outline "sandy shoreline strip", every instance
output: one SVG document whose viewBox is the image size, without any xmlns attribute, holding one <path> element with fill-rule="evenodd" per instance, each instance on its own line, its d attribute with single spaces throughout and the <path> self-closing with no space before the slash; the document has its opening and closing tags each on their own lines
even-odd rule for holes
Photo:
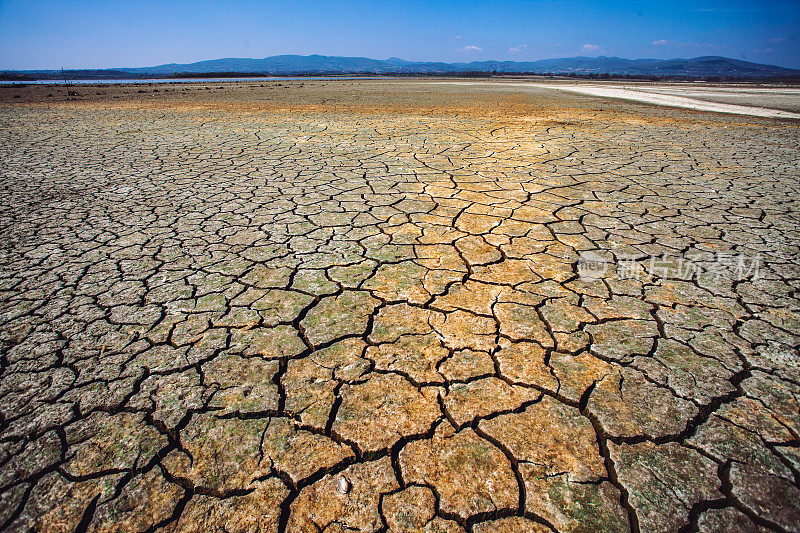
<svg viewBox="0 0 800 533">
<path fill-rule="evenodd" d="M 711 102 L 687 97 L 635 90 L 612 86 L 566 84 L 560 85 L 544 83 L 528 83 L 500 84 L 488 82 L 456 81 L 448 82 L 432 82 L 441 84 L 474 85 L 521 88 L 529 87 L 570 92 L 592 96 L 622 99 L 672 107 L 684 108 L 703 111 L 771 118 L 800 119 L 800 113 L 762 107 Z M 658 90 L 652 88 L 648 90 Z"/>
<path fill-rule="evenodd" d="M 779 118 L 800 119 L 800 113 L 759 107 L 711 102 L 680 96 L 660 94 L 615 87 L 606 87 L 579 85 L 564 85 L 530 84 L 539 87 L 560 90 L 594 96 L 624 99 L 673 107 L 678 107 L 697 110 L 771 118 Z"/>
</svg>

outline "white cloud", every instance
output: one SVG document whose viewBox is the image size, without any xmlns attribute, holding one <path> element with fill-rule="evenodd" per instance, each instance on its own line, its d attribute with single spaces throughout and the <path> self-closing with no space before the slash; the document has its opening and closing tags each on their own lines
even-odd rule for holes
<svg viewBox="0 0 800 533">
<path fill-rule="evenodd" d="M 597 52 L 602 50 L 602 46 L 595 44 L 584 44 L 581 49 L 585 52 Z"/>
<path fill-rule="evenodd" d="M 657 46 L 667 46 L 689 47 L 696 48 L 715 49 L 720 48 L 720 45 L 715 44 L 711 43 L 695 42 L 681 42 L 670 40 L 661 39 L 652 42 L 652 45 Z"/>
<path fill-rule="evenodd" d="M 454 36 L 453 37 L 453 38 L 458 40 L 462 39 L 462 36 L 460 35 L 456 35 Z"/>
<path fill-rule="evenodd" d="M 483 51 L 483 49 L 477 46 L 471 45 L 464 45 L 466 46 L 460 48 L 455 51 L 458 52 L 478 52 Z"/>
<path fill-rule="evenodd" d="M 517 46 L 513 46 L 508 49 L 509 52 L 514 53 L 520 53 L 529 46 L 526 44 L 522 44 Z"/>
<path fill-rule="evenodd" d="M 771 38 L 773 39 L 769 39 L 769 42 L 773 44 L 777 44 L 782 42 L 785 40 L 782 38 Z"/>
</svg>

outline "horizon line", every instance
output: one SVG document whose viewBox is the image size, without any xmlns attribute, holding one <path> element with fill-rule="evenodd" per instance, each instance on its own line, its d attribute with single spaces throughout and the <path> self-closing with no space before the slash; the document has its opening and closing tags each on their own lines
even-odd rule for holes
<svg viewBox="0 0 800 533">
<path fill-rule="evenodd" d="M 330 55 L 318 53 L 310 54 L 277 54 L 260 57 L 236 57 L 232 56 L 184 62 L 171 62 L 152 65 L 138 66 L 75 67 L 29 68 L 16 68 L 12 69 L 0 67 L 0 71 L 7 72 L 25 72 L 71 70 L 110 70 L 155 68 L 170 65 L 189 65 L 206 62 L 228 60 L 251 60 L 256 61 L 279 57 L 301 57 L 305 58 L 316 57 L 354 59 L 364 59 L 374 61 L 384 61 L 397 60 L 409 63 L 425 64 L 427 63 L 453 65 L 467 65 L 475 63 L 513 63 L 517 64 L 556 60 L 585 59 L 617 59 L 629 61 L 662 61 L 693 60 L 705 58 L 718 58 L 757 65 L 761 65 L 790 70 L 800 70 L 800 68 L 789 67 L 768 63 L 762 63 L 718 55 L 705 55 L 690 57 L 675 57 L 667 59 L 650 58 L 646 57 L 634 58 L 601 55 L 593 56 L 578 55 L 574 56 L 551 57 L 523 60 L 507 60 L 491 59 L 467 61 L 419 60 L 408 60 L 395 56 L 380 59 L 367 56 L 356 56 Z"/>
</svg>

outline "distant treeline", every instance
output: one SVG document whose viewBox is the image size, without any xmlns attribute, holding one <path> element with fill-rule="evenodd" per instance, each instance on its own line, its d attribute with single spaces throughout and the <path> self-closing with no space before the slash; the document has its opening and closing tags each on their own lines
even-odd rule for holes
<svg viewBox="0 0 800 533">
<path fill-rule="evenodd" d="M 263 77 L 297 77 L 326 76 L 382 76 L 381 74 L 364 73 L 350 74 L 332 73 L 321 73 L 307 72 L 287 74 L 274 74 L 267 72 L 208 72 L 204 73 L 175 73 L 164 76 L 150 76 L 154 77 L 172 78 L 181 79 L 210 78 L 240 78 Z"/>
<path fill-rule="evenodd" d="M 0 72 L 0 81 L 35 81 L 36 78 L 30 76 L 25 74 L 20 73 L 8 72 Z"/>
<path fill-rule="evenodd" d="M 482 78 L 496 77 L 508 78 L 534 76 L 546 78 L 570 78 L 586 80 L 619 80 L 642 81 L 697 81 L 720 82 L 749 82 L 753 81 L 766 82 L 800 82 L 800 76 L 775 76 L 771 77 L 757 76 L 693 76 L 625 74 L 616 74 L 608 72 L 601 73 L 565 72 L 505 72 L 476 70 L 476 71 L 430 72 L 338 72 L 312 71 L 294 72 L 290 74 L 276 74 L 269 72 L 192 72 L 170 74 L 163 78 L 261 78 L 265 77 L 278 78 L 287 78 L 333 76 L 347 76 L 393 78 Z"/>
<path fill-rule="evenodd" d="M 48 80 L 60 81 L 80 79 L 93 80 L 99 80 L 106 79 L 110 80 L 121 79 L 138 79 L 147 77 L 121 70 L 97 69 L 82 69 L 80 70 L 58 70 L 31 72 L 7 71 L 0 72 L 0 81 L 25 81 Z"/>
<path fill-rule="evenodd" d="M 647 75 L 604 73 L 584 73 L 502 72 L 494 71 L 463 71 L 441 72 L 392 72 L 386 73 L 364 72 L 343 72 L 309 71 L 276 74 L 267 72 L 219 72 L 197 73 L 175 73 L 163 77 L 188 79 L 199 78 L 239 78 L 262 77 L 337 77 L 341 76 L 368 77 L 459 77 L 476 78 L 499 77 L 508 78 L 532 76 L 550 78 L 564 78 L 602 80 L 659 81 L 697 81 L 720 82 L 800 82 L 800 76 L 756 77 L 728 76 L 665 75 Z"/>
<path fill-rule="evenodd" d="M 279 74 L 267 72 L 219 72 L 197 73 L 175 73 L 162 77 L 181 79 L 209 78 L 294 77 L 337 77 L 341 76 L 366 77 L 460 77 L 475 78 L 498 77 L 508 78 L 533 76 L 549 78 L 566 78 L 600 80 L 661 81 L 697 81 L 720 82 L 800 82 L 800 76 L 760 77 L 725 76 L 667 75 L 647 75 L 604 73 L 584 73 L 500 72 L 495 70 L 489 71 L 416 72 L 394 72 L 382 73 L 353 71 L 349 72 L 305 71 Z"/>
</svg>

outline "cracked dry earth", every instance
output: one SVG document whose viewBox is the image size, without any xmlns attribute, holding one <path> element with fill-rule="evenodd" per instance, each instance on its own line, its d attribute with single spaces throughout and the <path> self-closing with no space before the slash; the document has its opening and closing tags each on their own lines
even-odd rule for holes
<svg viewBox="0 0 800 533">
<path fill-rule="evenodd" d="M 799 207 L 798 124 L 722 116 L 581 97 L 389 82 L 362 82 L 348 86 L 231 86 L 187 99 L 122 94 L 118 100 L 7 104 L 0 109 L 2 284 L 0 403 L 0 526 L 9 531 L 588 531 L 800 531 Z M 720 252 L 760 259 L 760 269 L 740 277 L 720 275 L 711 268 Z M 588 250 L 608 258 L 612 267 L 596 278 L 579 276 L 579 255 Z M 701 270 L 653 269 L 649 257 L 690 257 Z M 634 257 L 637 275 L 622 275 L 614 260 Z M 269 90 L 282 91 L 281 101 L 258 97 Z M 349 492 L 336 490 L 341 477 L 349 481 Z"/>
</svg>

